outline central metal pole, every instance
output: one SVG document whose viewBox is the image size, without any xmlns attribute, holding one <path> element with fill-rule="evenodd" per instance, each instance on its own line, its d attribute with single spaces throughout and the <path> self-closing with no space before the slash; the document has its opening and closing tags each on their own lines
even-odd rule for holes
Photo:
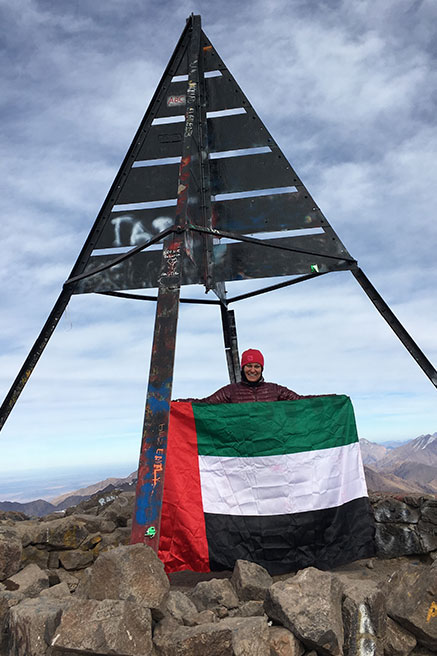
<svg viewBox="0 0 437 656">
<path fill-rule="evenodd" d="M 191 205 L 195 205 L 198 192 L 191 175 L 192 159 L 196 159 L 196 147 L 193 133 L 198 125 L 198 99 L 200 40 L 200 16 L 191 16 L 191 39 L 188 51 L 188 77 L 184 137 L 179 174 L 176 219 L 176 224 L 180 229 L 164 241 L 150 370 L 136 491 L 136 498 L 132 524 L 131 543 L 146 542 L 158 553 L 168 431 L 172 388 L 182 266 L 186 253 L 185 229 Z"/>
</svg>

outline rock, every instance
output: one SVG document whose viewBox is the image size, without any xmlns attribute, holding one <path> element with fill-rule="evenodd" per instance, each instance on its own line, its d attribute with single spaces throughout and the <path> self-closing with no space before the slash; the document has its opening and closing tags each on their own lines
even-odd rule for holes
<svg viewBox="0 0 437 656">
<path fill-rule="evenodd" d="M 49 552 L 44 549 L 40 549 L 32 545 L 28 545 L 23 549 L 22 554 L 22 565 L 24 566 L 33 563 L 37 565 L 42 569 L 48 568 L 49 558 Z"/>
<path fill-rule="evenodd" d="M 187 626 L 197 626 L 202 624 L 211 623 L 218 621 L 216 614 L 210 610 L 203 610 L 205 611 L 197 612 L 193 613 L 184 617 L 184 624 Z"/>
<path fill-rule="evenodd" d="M 216 623 L 203 624 L 191 627 L 181 626 L 173 619 L 165 618 L 157 625 L 154 635 L 154 640 L 159 656 L 202 656 L 206 654 L 210 656 L 270 656 L 269 633 L 266 618 L 254 617 L 252 618 L 228 618 Z"/>
<path fill-rule="evenodd" d="M 360 656 L 366 653 L 371 653 L 375 656 L 382 656 L 386 627 L 386 609 L 384 596 L 376 582 L 351 579 L 347 577 L 340 577 L 343 587 L 343 614 L 344 636 L 344 652 L 350 656 Z"/>
<path fill-rule="evenodd" d="M 112 533 L 116 528 L 116 524 L 112 521 L 102 516 L 97 516 L 85 514 L 75 514 L 74 517 L 76 521 L 83 523 L 88 533 Z"/>
<path fill-rule="evenodd" d="M 27 546 L 32 543 L 32 538 L 37 528 L 41 524 L 36 520 L 27 520 L 15 523 L 11 529 L 7 529 L 7 533 L 11 534 L 11 530 L 14 538 L 21 542 L 23 548 Z M 3 534 L 6 529 L 0 526 L 0 535 Z"/>
<path fill-rule="evenodd" d="M 48 553 L 48 562 L 47 567 L 50 569 L 55 569 L 59 568 L 59 555 L 57 551 L 51 551 L 49 552 Z"/>
<path fill-rule="evenodd" d="M 422 548 L 425 553 L 435 550 L 437 547 L 437 526 L 434 522 L 426 521 L 421 519 L 418 524 L 418 527 Z"/>
<path fill-rule="evenodd" d="M 232 642 L 233 654 L 236 656 L 270 656 L 270 638 L 269 629 L 266 617 L 252 617 L 248 618 L 225 618 L 220 624 L 231 628 L 232 634 Z"/>
<path fill-rule="evenodd" d="M 429 499 L 425 501 L 421 507 L 421 519 L 434 525 L 437 526 L 437 499 Z"/>
<path fill-rule="evenodd" d="M 388 617 L 387 619 L 386 632 L 386 638 L 384 650 L 385 656 L 408 656 L 417 644 L 416 640 L 412 634 Z"/>
<path fill-rule="evenodd" d="M 387 497 L 380 500 L 373 505 L 373 510 L 376 523 L 377 522 L 383 522 L 412 524 L 418 522 L 420 515 L 419 508 L 413 508 L 406 503 L 392 497 Z"/>
<path fill-rule="evenodd" d="M 262 567 L 255 563 L 243 560 L 237 560 L 231 578 L 231 582 L 240 600 L 244 601 L 259 600 L 264 601 L 267 595 L 267 591 L 273 583 L 273 580 L 269 573 Z"/>
<path fill-rule="evenodd" d="M 70 592 L 74 592 L 77 588 L 79 584 L 79 579 L 75 576 L 69 572 L 61 568 L 57 569 L 57 574 L 60 582 L 66 582 L 69 588 Z"/>
<path fill-rule="evenodd" d="M 53 586 L 59 584 L 60 580 L 56 569 L 47 569 L 46 572 L 48 576 L 49 580 L 49 586 Z"/>
<path fill-rule="evenodd" d="M 71 596 L 71 592 L 67 583 L 65 581 L 63 582 L 48 588 L 41 591 L 40 597 L 49 597 L 58 598 L 69 597 Z"/>
<path fill-rule="evenodd" d="M 103 510 L 99 511 L 101 516 L 114 522 L 119 527 L 126 527 L 133 514 L 135 499 L 135 492 L 122 492 L 109 506 L 105 506 Z"/>
<path fill-rule="evenodd" d="M 232 645 L 232 628 L 225 625 L 221 622 L 205 624 L 191 627 L 181 626 L 172 618 L 166 617 L 156 626 L 153 637 L 153 641 L 156 647 L 158 656 L 201 656 L 206 653 L 210 656 L 234 656 L 234 651 Z"/>
<path fill-rule="evenodd" d="M 343 628 L 341 604 L 342 598 L 342 586 L 338 578 L 327 572 L 323 572 L 311 567 L 301 571 L 294 577 L 273 584 L 269 590 L 264 606 L 267 615 L 287 628 L 308 648 L 316 650 L 318 654 L 323 654 L 329 656 L 340 656 L 343 652 Z"/>
<path fill-rule="evenodd" d="M 82 590 L 82 594 L 90 599 L 102 600 L 106 599 L 125 600 L 131 601 L 150 608 L 158 610 L 165 607 L 169 589 L 169 582 L 164 570 L 163 565 L 151 547 L 143 544 L 125 545 L 100 554 L 90 570 L 86 570 L 87 581 Z"/>
<path fill-rule="evenodd" d="M 237 608 L 229 610 L 229 616 L 234 617 L 243 617 L 264 616 L 264 606 L 263 601 L 257 600 L 253 600 L 251 601 L 243 602 Z"/>
<path fill-rule="evenodd" d="M 13 522 L 17 521 L 21 521 L 29 519 L 29 518 L 25 513 L 18 511 L 4 511 L 0 510 L 0 521 L 11 521 Z"/>
<path fill-rule="evenodd" d="M 409 555 L 425 553 L 424 548 L 421 543 L 417 527 L 417 525 L 411 524 L 376 524 L 375 541 L 377 552 L 377 556 L 381 558 L 394 558 L 405 555 Z"/>
<path fill-rule="evenodd" d="M 437 571 L 433 566 L 421 570 L 411 565 L 395 573 L 386 587 L 387 612 L 390 617 L 414 635 L 420 645 L 426 648 L 437 650 Z"/>
<path fill-rule="evenodd" d="M 151 624 L 151 613 L 149 609 L 131 601 L 120 601 L 112 599 L 98 601 L 94 600 L 77 599 L 72 600 L 68 608 L 63 612 L 61 620 L 51 641 L 51 645 L 56 648 L 57 653 L 62 654 L 80 653 L 87 654 L 110 654 L 126 656 L 148 656 L 153 654 Z"/>
<path fill-rule="evenodd" d="M 78 550 L 69 550 L 67 551 L 59 553 L 59 559 L 61 563 L 65 570 L 74 570 L 83 569 L 87 567 L 94 562 L 93 552 Z"/>
<path fill-rule="evenodd" d="M 98 555 L 102 552 L 120 546 L 129 544 L 130 536 L 130 528 L 117 527 L 112 533 L 108 534 L 104 534 L 100 536 L 101 539 L 97 541 L 93 549 L 94 553 Z"/>
<path fill-rule="evenodd" d="M 270 652 L 270 656 L 300 656 L 304 653 L 305 649 L 302 643 L 286 628 L 277 626 L 269 627 Z"/>
<path fill-rule="evenodd" d="M 14 587 L 13 588 L 22 593 L 27 597 L 36 597 L 44 589 L 49 587 L 49 578 L 46 572 L 35 564 L 29 564 L 22 570 L 7 580 L 8 583 L 12 583 Z"/>
<path fill-rule="evenodd" d="M 19 540 L 14 532 L 3 529 L 0 533 L 0 582 L 8 578 L 18 572 L 21 566 L 22 548 L 21 540 Z"/>
<path fill-rule="evenodd" d="M 198 611 L 217 608 L 221 606 L 227 609 L 236 608 L 239 604 L 238 598 L 229 580 L 227 579 L 213 579 L 198 583 L 191 594 L 191 598 Z"/>
<path fill-rule="evenodd" d="M 198 615 L 197 608 L 187 595 L 179 591 L 170 591 L 167 602 L 167 610 L 173 618 L 177 620 L 180 624 L 184 624 L 186 618 L 194 615 Z"/>
<path fill-rule="evenodd" d="M 10 645 L 9 654 L 16 656 L 43 656 L 48 653 L 49 645 L 60 620 L 63 609 L 67 608 L 71 601 L 67 599 L 59 599 L 40 598 L 36 599 L 25 599 L 19 604 L 10 609 L 9 625 L 10 629 Z"/>
<path fill-rule="evenodd" d="M 73 516 L 71 517 L 64 517 L 50 521 L 44 521 L 37 524 L 31 538 L 32 544 L 37 544 L 46 545 L 54 549 L 77 549 L 89 534 L 84 522 L 78 520 Z"/>
</svg>

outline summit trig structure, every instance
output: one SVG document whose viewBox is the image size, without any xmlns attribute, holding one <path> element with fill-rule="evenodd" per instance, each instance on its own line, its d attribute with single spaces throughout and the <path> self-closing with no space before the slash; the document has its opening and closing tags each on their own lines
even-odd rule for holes
<svg viewBox="0 0 437 656">
<path fill-rule="evenodd" d="M 437 372 L 360 269 L 322 213 L 201 28 L 200 16 L 191 15 L 88 237 L 54 307 L 0 409 L 0 429 L 7 418 L 73 294 L 97 293 L 156 302 L 156 313 L 131 542 L 146 541 L 158 551 L 160 521 L 179 303 L 214 304 L 220 311 L 230 382 L 239 381 L 238 348 L 234 312 L 228 307 L 239 300 L 342 270 L 349 270 L 436 388 Z M 289 276 L 288 280 L 228 299 L 225 282 Z M 199 284 L 213 292 L 214 299 L 180 298 L 181 286 Z M 142 289 L 158 288 L 157 296 L 146 295 Z M 286 230 L 287 236 L 276 236 Z"/>
</svg>

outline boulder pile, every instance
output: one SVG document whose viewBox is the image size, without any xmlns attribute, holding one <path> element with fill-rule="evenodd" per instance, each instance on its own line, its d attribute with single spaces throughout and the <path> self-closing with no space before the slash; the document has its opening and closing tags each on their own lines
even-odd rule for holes
<svg viewBox="0 0 437 656">
<path fill-rule="evenodd" d="M 153 550 L 144 544 L 128 545 L 134 493 L 115 492 L 105 496 L 97 495 L 62 515 L 55 514 L 39 519 L 7 518 L 0 519 L 0 656 L 63 656 L 68 654 L 106 656 L 294 656 L 312 655 L 347 656 L 424 656 L 437 653 L 437 550 L 437 501 L 431 498 L 402 499 L 378 495 L 372 499 L 377 525 L 377 541 L 380 557 L 328 572 L 310 568 L 273 578 L 257 564 L 239 560 L 232 572 L 207 575 L 186 574 L 167 575 Z M 410 533 L 419 539 L 405 537 Z"/>
</svg>

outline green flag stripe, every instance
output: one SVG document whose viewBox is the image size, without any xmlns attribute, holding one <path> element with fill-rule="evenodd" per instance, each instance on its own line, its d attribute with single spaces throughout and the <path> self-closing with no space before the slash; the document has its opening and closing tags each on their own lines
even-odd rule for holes
<svg viewBox="0 0 437 656">
<path fill-rule="evenodd" d="M 353 408 L 349 397 L 342 395 L 303 399 L 296 401 L 264 402 L 212 405 L 192 403 L 196 429 L 199 455 L 211 455 L 229 457 L 245 457 L 290 454 L 323 449 L 347 445 L 358 441 Z"/>
</svg>

